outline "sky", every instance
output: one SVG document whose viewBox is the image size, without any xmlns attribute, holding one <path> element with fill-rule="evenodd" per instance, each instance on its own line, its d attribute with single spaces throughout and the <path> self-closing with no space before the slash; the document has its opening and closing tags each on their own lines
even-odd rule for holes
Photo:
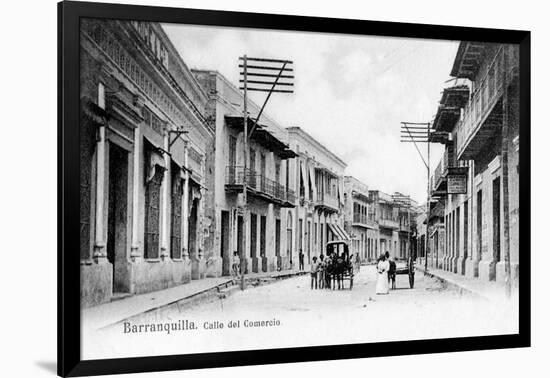
<svg viewBox="0 0 550 378">
<path fill-rule="evenodd" d="M 447 81 L 458 46 L 458 41 L 449 41 L 336 34 L 168 24 L 163 24 L 164 29 L 189 68 L 217 70 L 236 85 L 239 79 L 238 57 L 245 55 L 255 57 L 293 60 L 295 83 L 293 94 L 273 94 L 264 111 L 281 126 L 299 126 L 347 163 L 345 174 L 356 177 L 372 190 L 381 190 L 388 193 L 399 192 L 410 195 L 420 203 L 425 203 L 427 186 L 427 170 L 413 143 L 400 143 L 401 122 L 431 122 L 436 112 L 442 89 Z M 440 160 L 443 150 L 442 145 L 432 144 L 430 148 L 432 172 Z M 253 102 L 262 105 L 266 93 L 258 92 L 251 95 Z M 426 143 L 418 146 L 426 159 Z"/>
</svg>

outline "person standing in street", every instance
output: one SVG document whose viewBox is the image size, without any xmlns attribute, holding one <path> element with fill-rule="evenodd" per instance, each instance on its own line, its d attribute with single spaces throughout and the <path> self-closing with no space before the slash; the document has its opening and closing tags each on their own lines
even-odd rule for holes
<svg viewBox="0 0 550 378">
<path fill-rule="evenodd" d="M 302 249 L 300 249 L 299 252 L 299 269 L 300 271 L 304 270 L 304 255 Z"/>
<path fill-rule="evenodd" d="M 323 254 L 320 254 L 319 259 L 318 279 L 319 283 L 319 289 L 323 289 L 325 286 L 325 273 L 326 263 Z"/>
<path fill-rule="evenodd" d="M 231 263 L 232 268 L 232 272 L 233 276 L 237 278 L 239 277 L 240 265 L 240 260 L 239 253 L 236 251 L 234 251 Z"/>
<path fill-rule="evenodd" d="M 387 259 L 389 265 L 388 274 L 388 284 L 392 287 L 390 288 L 395 289 L 396 269 L 396 263 L 394 259 L 390 256 L 389 252 L 386 252 L 386 261 Z"/>
<path fill-rule="evenodd" d="M 386 256 L 383 254 L 381 254 L 378 260 L 377 269 L 378 277 L 377 275 L 376 294 L 389 294 L 389 284 L 388 279 L 389 263 L 386 259 Z"/>
<path fill-rule="evenodd" d="M 318 277 L 319 264 L 317 261 L 317 257 L 313 257 L 313 260 L 311 266 L 311 289 L 317 289 L 318 287 Z"/>
</svg>

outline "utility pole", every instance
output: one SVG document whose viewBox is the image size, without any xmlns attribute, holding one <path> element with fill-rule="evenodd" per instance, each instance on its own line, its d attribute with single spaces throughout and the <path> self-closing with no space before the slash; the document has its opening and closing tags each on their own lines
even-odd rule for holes
<svg viewBox="0 0 550 378">
<path fill-rule="evenodd" d="M 241 265 L 241 290 L 245 290 L 245 276 L 246 262 L 245 260 L 246 252 L 245 248 L 247 244 L 246 242 L 248 235 L 248 229 L 247 188 L 248 169 L 247 169 L 249 157 L 248 138 L 248 128 L 247 89 L 247 55 L 245 54 L 243 58 L 243 78 L 244 76 L 243 93 L 244 100 L 243 109 L 243 122 L 244 138 L 243 136 L 244 152 L 243 177 L 243 192 L 242 196 L 243 202 L 243 244 L 241 247 L 240 259 Z M 236 171 L 235 174 L 239 174 Z"/>
<path fill-rule="evenodd" d="M 430 145 L 431 123 L 401 122 L 401 142 L 408 143 L 413 143 L 423 162 L 427 170 L 427 192 L 426 215 L 426 225 L 425 246 L 424 267 L 425 273 L 427 273 L 428 267 L 427 263 L 429 251 L 429 229 L 431 193 L 430 182 Z M 427 159 L 425 159 L 416 143 L 427 143 Z"/>
<path fill-rule="evenodd" d="M 428 122 L 428 149 L 428 173 L 427 180 L 428 180 L 427 191 L 426 189 L 428 200 L 426 204 L 426 255 L 424 258 L 424 272 L 428 272 L 428 254 L 430 250 L 430 226 L 431 208 L 431 204 L 432 196 L 430 192 L 431 191 L 430 184 L 430 128 L 431 126 Z"/>
<path fill-rule="evenodd" d="M 243 69 L 240 73 L 242 87 L 238 88 L 243 91 L 243 145 L 244 151 L 243 178 L 242 182 L 243 186 L 242 202 L 243 222 L 243 245 L 241 247 L 240 257 L 241 279 L 240 284 L 241 290 L 245 290 L 246 249 L 249 229 L 249 215 L 247 201 L 248 175 L 255 175 L 255 172 L 248 172 L 249 156 L 249 140 L 258 126 L 258 122 L 272 93 L 293 93 L 293 89 L 287 89 L 293 87 L 293 81 L 288 79 L 294 79 L 294 75 L 283 75 L 283 73 L 293 72 L 292 61 L 288 60 L 256 58 L 248 57 L 246 54 L 238 59 L 242 62 L 238 66 Z M 248 114 L 248 91 L 268 92 L 265 100 L 258 113 L 254 119 L 249 131 L 249 122 L 251 119 Z M 235 174 L 238 178 L 238 170 L 235 168 Z M 253 62 L 253 65 L 248 64 L 249 60 Z M 258 66 L 254 62 L 260 62 Z M 250 76 L 253 80 L 248 80 Z"/>
</svg>

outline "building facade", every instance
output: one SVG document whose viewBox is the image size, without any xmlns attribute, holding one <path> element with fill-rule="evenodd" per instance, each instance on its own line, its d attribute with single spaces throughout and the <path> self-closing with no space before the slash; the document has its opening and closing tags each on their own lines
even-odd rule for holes
<svg viewBox="0 0 550 378">
<path fill-rule="evenodd" d="M 343 209 L 344 201 L 344 171 L 346 167 L 346 163 L 314 138 L 299 127 L 288 127 L 288 132 L 290 148 L 298 155 L 288 167 L 286 174 L 293 189 L 297 195 L 296 206 L 292 215 L 294 220 L 296 235 L 293 246 L 293 261 L 297 261 L 300 250 L 303 252 L 306 269 L 312 258 L 326 253 L 325 249 L 327 241 L 342 239 L 349 240 L 349 236 L 344 229 Z"/>
<path fill-rule="evenodd" d="M 395 205 L 392 196 L 379 190 L 372 190 L 368 192 L 374 207 L 376 221 L 379 227 L 378 240 L 378 244 L 374 251 L 380 254 L 388 252 L 393 256 L 397 256 L 399 249 L 398 250 L 399 237 L 398 233 L 399 227 L 399 218 L 398 209 Z"/>
<path fill-rule="evenodd" d="M 450 75 L 456 79 L 450 87 L 444 89 L 434 123 L 435 132 L 430 141 L 445 144 L 445 152 L 433 176 L 433 194 L 444 208 L 445 245 L 441 268 L 455 273 L 487 280 L 504 281 L 506 276 L 504 258 L 508 250 L 510 255 L 512 279 L 518 275 L 519 247 L 519 82 L 518 72 L 519 66 L 518 46 L 468 42 L 461 42 Z"/>
<path fill-rule="evenodd" d="M 230 274 L 230 259 L 233 252 L 245 252 L 246 260 L 246 273 L 266 272 L 290 268 L 292 259 L 290 246 L 293 241 L 295 232 L 293 222 L 296 199 L 288 170 L 293 163 L 296 155 L 288 146 L 288 135 L 286 129 L 280 126 L 267 115 L 263 114 L 259 124 L 251 135 L 249 141 L 249 160 L 246 174 L 247 192 L 248 226 L 242 209 L 245 171 L 244 166 L 244 132 L 243 105 L 244 99 L 241 91 L 216 71 L 197 70 L 193 73 L 209 95 L 208 117 L 215 122 L 215 161 L 216 183 L 214 192 L 215 202 L 214 210 L 216 222 L 212 259 L 208 263 L 207 275 L 217 276 Z M 249 100 L 248 107 L 250 115 L 248 128 L 252 131 L 253 121 L 261 108 Z"/>
<path fill-rule="evenodd" d="M 378 242 L 379 237 L 378 232 L 378 224 L 376 221 L 375 212 L 369 194 L 368 186 L 352 176 L 344 176 L 344 225 L 345 229 L 353 240 L 354 253 L 358 253 L 362 261 L 371 262 L 377 259 L 375 247 Z"/>
<path fill-rule="evenodd" d="M 84 307 L 108 301 L 115 296 L 142 293 L 174 286 L 204 276 L 205 253 L 213 242 L 210 234 L 213 218 L 209 210 L 214 181 L 209 168 L 215 131 L 204 116 L 208 98 L 181 59 L 159 24 L 119 21 L 83 20 L 81 26 L 80 160 L 80 199 L 81 300 Z"/>
</svg>

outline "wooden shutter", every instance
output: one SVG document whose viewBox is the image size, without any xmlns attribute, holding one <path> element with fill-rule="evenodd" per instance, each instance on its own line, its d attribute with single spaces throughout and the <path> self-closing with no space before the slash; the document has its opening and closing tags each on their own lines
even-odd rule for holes
<svg viewBox="0 0 550 378">
<path fill-rule="evenodd" d="M 170 254 L 172 259 L 181 259 L 181 240 L 182 218 L 181 220 L 182 212 L 182 204 L 181 200 L 183 193 L 183 188 L 180 169 L 177 165 L 173 164 L 172 167 L 172 196 L 171 205 L 172 209 L 171 214 L 171 250 Z"/>
<path fill-rule="evenodd" d="M 155 174 L 151 181 L 150 180 L 146 187 L 145 210 L 145 258 L 159 258 L 159 231 L 160 226 L 159 222 L 160 210 L 160 194 L 163 171 L 162 169 L 157 169 Z"/>
</svg>

